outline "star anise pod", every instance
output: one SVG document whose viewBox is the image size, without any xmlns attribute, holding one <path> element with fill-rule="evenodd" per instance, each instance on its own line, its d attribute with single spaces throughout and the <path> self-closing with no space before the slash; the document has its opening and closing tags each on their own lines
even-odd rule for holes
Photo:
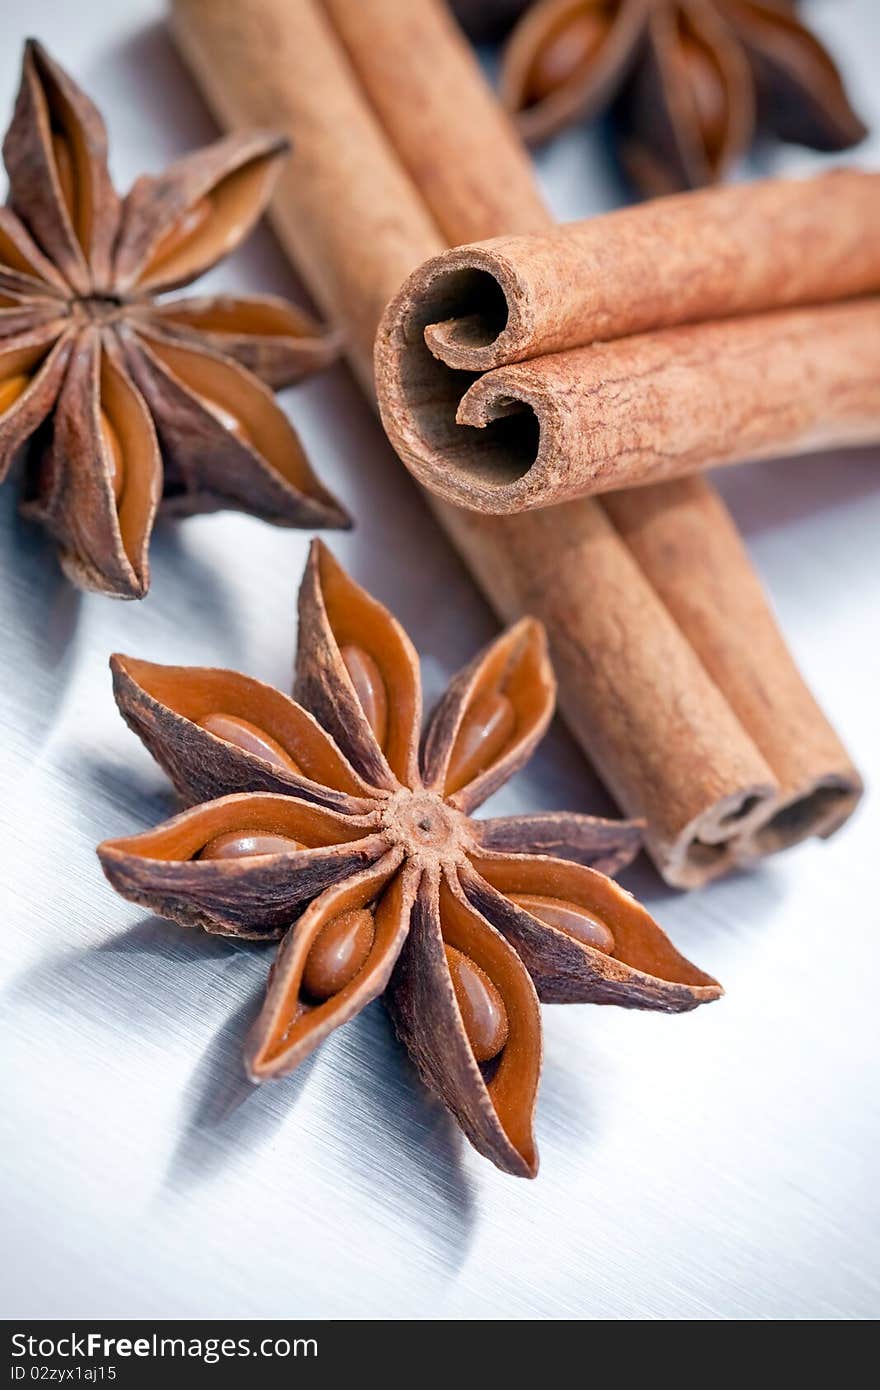
<svg viewBox="0 0 880 1390">
<path fill-rule="evenodd" d="M 302 586 L 294 700 L 248 677 L 227 671 L 168 667 L 116 655 L 111 662 L 119 709 L 193 808 L 146 833 L 106 842 L 97 851 L 110 882 L 123 896 L 186 925 L 250 940 L 282 939 L 264 1006 L 247 1043 L 246 1066 L 255 1082 L 289 1073 L 331 1032 L 384 992 L 399 1034 L 429 1086 L 440 1095 L 476 1148 L 507 1172 L 532 1177 L 538 1166 L 531 1125 L 542 1051 L 539 1003 L 590 1001 L 679 1013 L 720 996 L 718 983 L 683 959 L 644 908 L 608 876 L 631 859 L 639 846 L 639 826 L 565 813 L 473 820 L 472 812 L 528 759 L 552 717 L 555 689 L 541 625 L 526 618 L 507 631 L 455 677 L 431 718 L 420 751 L 421 695 L 418 659 L 406 634 L 385 608 L 354 584 L 320 542 L 314 542 Z"/>
<path fill-rule="evenodd" d="M 2 149 L 9 177 L 9 206 L 0 209 L 0 482 L 20 449 L 29 446 L 24 510 L 56 537 L 64 570 L 77 585 L 119 597 L 140 598 L 148 591 L 148 544 L 159 501 L 179 515 L 233 507 L 283 525 L 313 528 L 348 525 L 346 513 L 314 476 L 294 430 L 268 388 L 289 384 L 332 359 L 336 344 L 301 311 L 276 298 L 157 299 L 202 274 L 243 240 L 263 212 L 288 144 L 269 133 L 233 136 L 181 160 L 160 177 L 141 177 L 121 200 L 109 179 L 105 127 L 94 105 L 37 42 L 27 41 L 16 108 Z"/>
<path fill-rule="evenodd" d="M 792 0 L 536 0 L 521 18 L 506 46 L 501 77 L 502 96 L 528 140 L 538 141 L 569 124 L 611 107 L 612 124 L 622 163 L 635 184 L 650 195 L 706 185 L 721 178 L 731 163 L 746 151 L 757 131 L 825 151 L 846 149 L 860 141 L 867 131 L 849 102 L 840 73 L 829 53 L 798 15 Z"/>
</svg>

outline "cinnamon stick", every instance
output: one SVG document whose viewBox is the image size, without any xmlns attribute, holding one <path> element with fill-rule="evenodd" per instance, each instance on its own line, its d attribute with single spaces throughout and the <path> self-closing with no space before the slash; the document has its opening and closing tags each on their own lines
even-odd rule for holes
<svg viewBox="0 0 880 1390">
<path fill-rule="evenodd" d="M 772 768 L 779 785 L 774 812 L 764 823 L 742 837 L 738 850 L 743 863 L 797 844 L 806 835 L 829 836 L 845 822 L 857 804 L 863 789 L 859 773 L 804 682 L 775 621 L 769 616 L 766 595 L 751 565 L 739 534 L 718 494 L 692 477 L 657 488 L 631 490 L 607 495 L 604 508 L 663 602 L 675 613 L 678 626 L 700 656 L 705 669 L 723 686 L 729 703 Z M 741 661 L 743 632 L 749 635 L 752 657 L 747 664 Z M 702 576 L 700 585 L 693 584 L 693 568 Z"/>
<path fill-rule="evenodd" d="M 548 624 L 560 681 L 562 710 L 622 804 L 649 819 L 651 851 L 671 882 L 694 885 L 724 871 L 743 852 L 744 834 L 767 818 L 782 788 L 603 511 L 595 502 L 585 501 L 555 511 L 494 521 L 443 507 L 439 514 L 480 582 L 502 614 L 532 610 Z M 275 222 L 284 243 L 324 308 L 348 326 L 351 358 L 366 384 L 378 302 L 394 293 L 413 266 L 437 252 L 439 239 L 410 180 L 406 178 L 329 24 L 313 0 L 173 0 L 174 32 L 220 121 L 228 125 L 279 124 L 294 136 L 297 151 L 275 201 Z M 373 37 L 383 47 L 402 12 L 396 5 L 380 16 L 384 24 Z M 443 15 L 430 9 L 443 34 Z"/>
<path fill-rule="evenodd" d="M 880 296 L 666 329 L 520 361 L 488 371 L 467 388 L 453 417 L 430 389 L 424 398 L 415 380 L 380 402 L 385 427 L 400 456 L 420 482 L 447 501 L 485 513 L 520 512 L 618 488 L 628 488 L 693 473 L 706 467 L 880 441 Z M 407 300 L 435 301 L 449 281 L 431 270 L 446 261 L 442 256 L 409 277 Z M 394 344 L 381 347 L 381 361 L 398 350 Z M 394 364 L 379 375 L 396 381 Z M 435 345 L 432 350 L 445 362 L 448 355 Z M 433 324 L 424 331 L 430 345 Z"/>
<path fill-rule="evenodd" d="M 725 508 L 704 479 L 691 479 L 687 493 L 704 513 L 705 529 L 696 534 L 686 528 L 675 546 L 668 543 L 676 533 L 677 483 L 638 488 L 626 496 L 627 515 L 640 532 L 639 562 L 706 670 L 710 671 L 747 737 L 763 749 L 773 772 L 782 777 L 772 821 L 785 817 L 787 843 L 842 825 L 860 798 L 862 785 L 847 752 L 799 677 L 743 547 L 727 544 L 731 526 Z M 410 0 L 405 35 L 395 0 L 363 0 L 354 7 L 341 0 L 323 0 L 396 151 L 450 240 L 464 240 L 457 228 L 481 223 L 482 238 L 533 233 L 541 211 L 548 231 L 553 222 L 543 204 L 531 168 L 503 158 L 513 137 L 508 119 L 490 95 L 473 56 L 439 0 Z M 589 714 L 579 697 L 576 672 L 590 654 L 592 635 L 584 607 L 603 601 L 584 578 L 564 596 L 529 587 L 530 549 L 542 534 L 529 528 L 530 516 L 479 517 L 477 529 L 455 509 L 448 524 L 461 544 L 472 545 L 484 590 L 501 614 L 528 608 L 548 620 L 554 660 L 562 667 L 561 705 L 584 748 L 593 752 L 611 787 L 616 786 L 598 750 L 603 739 L 585 725 Z M 792 679 L 798 682 L 798 703 L 810 725 L 805 750 L 826 750 L 795 791 L 787 785 L 793 762 L 788 744 L 788 701 Z M 468 382 L 436 363 L 433 388 L 452 416 Z M 571 545 L 579 520 L 583 527 L 582 563 L 592 566 L 593 554 L 586 538 L 594 520 L 582 500 L 558 531 Z M 748 858 L 778 846 L 772 834 L 753 841 L 744 831 L 729 854 Z M 710 601 L 715 598 L 714 626 L 693 622 L 693 609 Z M 407 68 L 407 91 L 419 93 L 414 104 L 398 98 L 397 73 Z M 814 786 L 830 776 L 829 760 L 834 763 L 833 784 L 819 805 Z M 768 697 L 760 710 L 742 692 L 761 688 Z M 613 517 L 615 494 L 606 494 L 594 504 Z M 559 603 L 572 626 L 553 632 Z M 409 340 L 406 353 L 420 358 L 420 346 Z M 632 633 L 627 615 L 620 611 L 621 628 Z M 654 675 L 658 690 L 665 677 L 659 669 Z M 559 506 L 549 514 L 558 519 L 565 510 Z M 504 179 L 494 177 L 503 159 Z M 779 671 L 764 663 L 778 659 Z M 429 369 L 422 358 L 417 374 Z"/>
<path fill-rule="evenodd" d="M 525 236 L 503 236 L 446 252 L 431 269 L 431 275 L 456 277 L 455 314 L 428 329 L 429 346 L 450 367 L 475 372 L 591 344 L 664 328 L 782 308 L 826 303 L 880 291 L 880 239 L 873 230 L 880 224 L 880 174 L 841 169 L 807 179 L 776 179 L 713 188 L 660 199 Z"/>
</svg>

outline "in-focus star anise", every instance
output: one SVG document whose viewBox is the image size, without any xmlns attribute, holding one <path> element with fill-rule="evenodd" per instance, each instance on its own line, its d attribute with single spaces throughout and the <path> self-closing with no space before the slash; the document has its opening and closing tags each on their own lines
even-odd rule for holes
<svg viewBox="0 0 880 1390">
<path fill-rule="evenodd" d="M 517 117 L 525 138 L 537 142 L 575 120 L 587 118 L 609 106 L 622 164 L 635 184 L 649 195 L 713 183 L 749 146 L 757 130 L 823 151 L 842 150 L 859 142 L 867 132 L 850 104 L 835 61 L 799 16 L 792 0 L 536 0 L 520 19 L 506 46 L 501 77 L 502 98 Z"/>
<path fill-rule="evenodd" d="M 193 808 L 145 834 L 106 842 L 98 850 L 107 878 L 123 896 L 184 924 L 257 941 L 283 936 L 264 1005 L 247 1043 L 246 1066 L 255 1082 L 289 1073 L 331 1032 L 384 992 L 400 1036 L 428 1085 L 440 1095 L 476 1148 L 509 1173 L 532 1177 L 538 1169 L 532 1118 L 542 1054 L 539 1002 L 598 1002 L 679 1013 L 720 996 L 718 983 L 682 958 L 645 909 L 607 876 L 631 859 L 639 846 L 638 825 L 560 813 L 474 820 L 471 813 L 527 760 L 551 719 L 555 690 L 541 626 L 528 618 L 513 626 L 455 677 L 429 722 L 420 753 L 421 697 L 418 659 L 404 631 L 385 608 L 354 584 L 320 542 L 314 542 L 302 587 L 294 701 L 257 681 L 228 671 L 163 666 L 119 656 L 111 660 L 119 709 Z"/>
<path fill-rule="evenodd" d="M 149 584 L 148 545 L 158 503 L 180 514 L 234 507 L 283 525 L 313 528 L 348 525 L 346 513 L 315 478 L 293 428 L 267 388 L 289 384 L 332 359 L 336 344 L 301 311 L 277 298 L 156 299 L 202 274 L 246 237 L 266 206 L 288 142 L 267 132 L 230 137 L 179 161 L 160 177 L 143 176 L 121 200 L 109 179 L 105 127 L 94 105 L 37 42 L 25 46 L 21 85 L 2 151 L 9 177 L 9 206 L 0 208 L 0 482 L 18 451 L 29 446 L 24 509 L 56 537 L 64 570 L 79 586 L 124 598 L 142 598 Z"/>
</svg>

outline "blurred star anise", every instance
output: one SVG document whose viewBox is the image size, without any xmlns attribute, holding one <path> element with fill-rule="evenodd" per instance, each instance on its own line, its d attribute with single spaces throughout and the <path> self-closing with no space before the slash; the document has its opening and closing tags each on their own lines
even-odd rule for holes
<svg viewBox="0 0 880 1390">
<path fill-rule="evenodd" d="M 476 43 L 491 43 L 503 37 L 511 28 L 521 13 L 527 8 L 531 0 L 448 0 L 452 12 L 468 36 Z"/>
<path fill-rule="evenodd" d="M 349 524 L 344 510 L 314 477 L 295 432 L 268 388 L 289 384 L 331 360 L 336 346 L 304 313 L 281 300 L 217 298 L 157 300 L 164 292 L 197 278 L 247 236 L 266 205 L 288 142 L 267 132 L 230 137 L 181 160 L 160 177 L 143 176 L 121 200 L 109 179 L 105 128 L 97 109 L 38 43 L 30 39 L 25 48 L 21 85 L 2 151 L 9 177 L 9 206 L 0 208 L 0 482 L 24 445 L 28 454 L 24 509 L 55 536 L 65 572 L 79 586 L 123 598 L 142 598 L 149 584 L 148 547 L 158 503 L 181 515 L 233 507 L 282 525 L 314 528 Z"/>
<path fill-rule="evenodd" d="M 757 130 L 826 152 L 846 149 L 862 140 L 866 129 L 851 106 L 839 72 L 827 50 L 798 15 L 794 0 L 536 0 L 522 15 L 506 46 L 501 77 L 502 99 L 516 115 L 525 138 L 536 142 L 576 120 L 588 118 L 609 106 L 622 164 L 635 184 L 649 195 L 713 183 L 749 147 Z"/>
<path fill-rule="evenodd" d="M 246 1067 L 255 1082 L 289 1073 L 331 1032 L 384 992 L 397 1029 L 427 1084 L 440 1095 L 476 1148 L 510 1174 L 534 1176 L 538 1160 L 531 1127 L 542 1053 L 539 1001 L 606 1003 L 671 1012 L 687 1011 L 720 995 L 718 983 L 683 959 L 645 909 L 608 877 L 631 859 L 640 845 L 637 825 L 563 813 L 474 820 L 472 812 L 526 762 L 549 724 L 556 694 L 542 627 L 529 618 L 513 626 L 454 678 L 430 720 L 420 751 L 421 697 L 418 658 L 405 633 L 385 608 L 354 584 L 320 542 L 314 542 L 302 587 L 294 701 L 268 686 L 234 672 L 161 666 L 117 655 L 112 661 L 116 699 L 124 716 L 193 807 L 153 830 L 99 846 L 100 860 L 111 883 L 122 895 L 161 914 L 214 933 L 265 941 L 282 937 L 263 1008 L 246 1045 Z"/>
</svg>

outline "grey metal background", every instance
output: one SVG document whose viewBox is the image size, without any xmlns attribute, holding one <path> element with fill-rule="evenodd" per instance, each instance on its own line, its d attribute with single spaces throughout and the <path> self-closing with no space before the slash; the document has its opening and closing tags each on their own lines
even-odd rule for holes
<svg viewBox="0 0 880 1390">
<path fill-rule="evenodd" d="M 669 1018 L 594 1008 L 545 1008 L 546 1059 L 537 1118 L 542 1170 L 534 1184 L 501 1176 L 467 1147 L 443 1109 L 425 1094 L 376 1004 L 287 1081 L 254 1091 L 242 1079 L 239 1044 L 261 996 L 268 954 L 187 933 L 115 898 L 92 853 L 99 838 L 147 827 L 173 809 L 166 782 L 115 712 L 106 661 L 113 648 L 164 661 L 229 665 L 286 686 L 294 644 L 294 598 L 308 539 L 232 514 L 156 528 L 151 595 L 139 606 L 77 595 L 66 585 L 42 536 L 17 520 L 13 487 L 0 490 L 0 933 L 4 1098 L 0 1116 L 4 1252 L 0 1312 L 6 1316 L 799 1318 L 876 1316 L 878 1310 L 878 821 L 873 795 L 839 839 L 798 849 L 755 872 L 685 897 L 666 890 L 645 864 L 626 877 L 686 952 L 726 983 L 727 998 L 693 1016 Z M 732 470 L 720 480 L 805 671 L 872 784 L 880 780 L 878 721 L 880 662 L 880 454 L 869 452 Z M 346 565 L 403 619 L 423 652 L 429 696 L 495 629 L 488 611 L 427 513 L 342 368 L 283 397 L 321 472 L 360 520 L 357 533 L 330 541 Z M 162 29 L 160 0 L 5 3 L 0 88 L 3 116 L 15 95 L 23 23 L 44 39 L 102 106 L 111 128 L 113 170 L 120 184 L 212 136 L 212 127 Z M 563 729 L 555 729 L 527 772 L 495 799 L 491 810 L 607 805 Z M 807 5 L 839 53 L 857 100 L 880 127 L 878 8 L 874 0 Z M 542 157 L 542 175 L 559 215 L 576 216 L 610 204 L 616 195 L 597 145 L 572 134 Z M 210 282 L 234 290 L 297 293 L 293 278 L 265 229 Z M 768 154 L 762 168 L 810 169 L 822 161 L 794 152 Z M 880 164 L 877 135 L 857 159 Z"/>
</svg>

